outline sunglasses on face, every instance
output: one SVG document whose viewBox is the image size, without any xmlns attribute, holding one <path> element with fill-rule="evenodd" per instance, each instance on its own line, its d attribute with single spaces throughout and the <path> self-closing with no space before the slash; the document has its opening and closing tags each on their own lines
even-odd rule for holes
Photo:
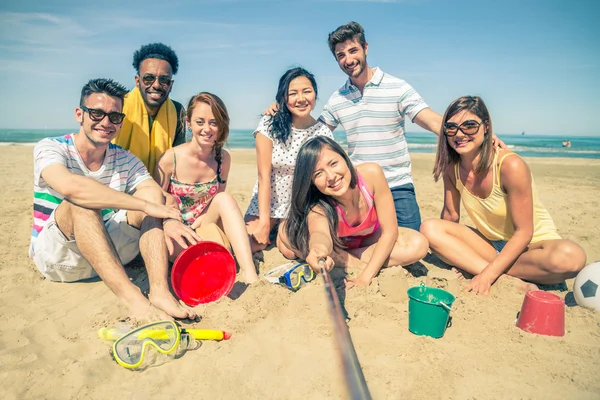
<svg viewBox="0 0 600 400">
<path fill-rule="evenodd" d="M 444 133 L 449 137 L 455 136 L 458 132 L 459 129 L 463 134 L 468 135 L 474 135 L 478 132 L 479 128 L 485 121 L 480 122 L 473 120 L 468 120 L 463 122 L 463 123 L 459 125 L 455 123 L 451 122 L 447 122 L 443 124 L 444 129 Z"/>
<path fill-rule="evenodd" d="M 84 106 L 80 106 L 81 109 L 89 114 L 91 120 L 97 122 L 101 122 L 107 115 L 109 120 L 113 124 L 120 124 L 123 120 L 126 115 L 122 113 L 117 112 L 113 112 L 107 113 L 105 111 L 98 109 L 94 109 L 88 108 Z"/>
<path fill-rule="evenodd" d="M 163 86 L 167 87 L 166 86 L 170 85 L 173 81 L 170 77 L 162 75 L 157 77 L 154 75 L 150 74 L 146 74 L 141 78 L 144 85 L 147 86 L 151 86 L 158 78 L 159 85 Z"/>
</svg>

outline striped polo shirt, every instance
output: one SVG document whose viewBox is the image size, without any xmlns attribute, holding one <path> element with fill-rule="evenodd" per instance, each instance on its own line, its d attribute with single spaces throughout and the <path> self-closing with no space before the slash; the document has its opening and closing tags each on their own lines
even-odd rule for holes
<svg viewBox="0 0 600 400">
<path fill-rule="evenodd" d="M 51 188 L 44 180 L 41 175 L 42 171 L 47 167 L 54 164 L 63 164 L 71 173 L 89 177 L 117 191 L 132 194 L 136 186 L 143 181 L 151 177 L 143 163 L 131 153 L 116 145 L 110 143 L 106 152 L 103 165 L 96 171 L 90 171 L 85 165 L 74 143 L 74 137 L 72 133 L 64 136 L 43 139 L 34 148 L 34 215 L 29 254 L 31 258 L 34 253 L 36 238 L 43 229 L 50 215 L 63 200 L 63 196 Z M 102 213 L 105 223 L 119 210 L 103 209 Z"/>
<path fill-rule="evenodd" d="M 428 106 L 417 92 L 405 81 L 382 72 L 379 68 L 375 68 L 371 80 L 365 85 L 363 93 L 348 80 L 345 85 L 333 93 L 319 118 L 328 125 L 336 127 L 341 124 L 347 134 L 348 152 L 353 163 L 375 162 L 381 166 L 391 188 L 406 184 L 412 183 L 411 162 L 405 137 L 405 114 L 413 121 L 417 114 Z"/>
</svg>

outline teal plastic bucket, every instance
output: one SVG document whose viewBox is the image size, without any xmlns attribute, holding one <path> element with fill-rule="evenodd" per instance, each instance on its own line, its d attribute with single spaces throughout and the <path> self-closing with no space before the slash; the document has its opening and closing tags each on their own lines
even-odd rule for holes
<svg viewBox="0 0 600 400">
<path fill-rule="evenodd" d="M 408 309 L 409 313 L 409 331 L 416 335 L 429 336 L 435 338 L 441 338 L 444 334 L 448 324 L 452 304 L 455 300 L 455 296 L 448 292 L 438 288 L 429 287 L 421 283 L 421 285 L 410 288 L 407 292 L 409 299 Z"/>
</svg>

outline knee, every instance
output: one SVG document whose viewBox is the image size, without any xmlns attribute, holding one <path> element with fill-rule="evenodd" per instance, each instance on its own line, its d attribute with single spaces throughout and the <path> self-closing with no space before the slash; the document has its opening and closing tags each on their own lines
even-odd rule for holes
<svg viewBox="0 0 600 400">
<path fill-rule="evenodd" d="M 72 216 L 74 219 L 79 218 L 102 218 L 101 210 L 85 208 L 66 201 L 63 201 L 60 206 L 61 206 L 61 213 L 66 213 Z"/>
<path fill-rule="evenodd" d="M 234 197 L 228 193 L 224 192 L 220 192 L 215 195 L 212 202 L 222 208 L 226 211 L 230 211 L 234 209 L 240 210 Z"/>
<path fill-rule="evenodd" d="M 415 255 L 417 258 L 421 259 L 426 256 L 429 250 L 429 242 L 425 235 L 418 232 L 414 232 L 416 233 L 411 237 L 409 244 Z"/>
<path fill-rule="evenodd" d="M 278 248 L 281 253 L 286 259 L 293 260 L 297 258 L 296 254 L 291 250 L 286 247 L 287 246 L 282 246 L 278 244 Z"/>
<path fill-rule="evenodd" d="M 427 242 L 427 246 L 431 245 L 435 245 L 435 240 L 437 235 L 442 228 L 440 219 L 428 219 L 423 221 L 420 228 L 420 232 L 424 238 Z"/>
<path fill-rule="evenodd" d="M 297 255 L 290 249 L 286 243 L 285 236 L 280 229 L 277 239 L 277 247 L 283 256 L 288 259 L 292 260 L 297 258 Z"/>
<path fill-rule="evenodd" d="M 559 245 L 554 248 L 551 252 L 548 259 L 548 269 L 556 273 L 566 273 L 573 277 L 585 266 L 587 257 L 583 249 L 576 243 L 569 241 L 562 241 Z"/>
</svg>

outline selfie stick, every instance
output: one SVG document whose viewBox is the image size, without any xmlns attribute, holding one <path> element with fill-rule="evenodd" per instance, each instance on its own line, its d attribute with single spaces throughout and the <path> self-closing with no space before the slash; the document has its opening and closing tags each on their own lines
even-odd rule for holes
<svg viewBox="0 0 600 400">
<path fill-rule="evenodd" d="M 337 294 L 334 287 L 331 277 L 325 266 L 325 259 L 319 258 L 319 264 L 325 285 L 325 290 L 331 317 L 333 321 L 335 336 L 337 340 L 339 353 L 343 368 L 349 396 L 352 400 L 371 400 L 371 396 L 369 391 L 354 347 L 348 329 Z"/>
</svg>

